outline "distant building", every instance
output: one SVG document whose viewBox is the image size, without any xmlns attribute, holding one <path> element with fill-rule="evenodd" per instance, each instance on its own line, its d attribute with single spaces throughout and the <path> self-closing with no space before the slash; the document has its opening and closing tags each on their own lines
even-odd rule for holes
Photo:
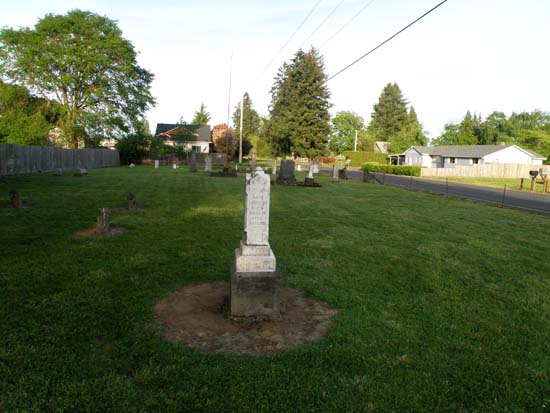
<svg viewBox="0 0 550 413">
<path fill-rule="evenodd" d="M 437 146 L 433 147 L 417 146 L 412 146 L 398 157 L 405 158 L 400 162 L 405 165 L 413 165 L 431 168 L 453 168 L 456 166 L 465 166 L 483 164 L 509 164 L 532 165 L 541 165 L 546 158 L 532 151 L 521 148 L 515 145 L 457 145 L 453 146 Z"/>
<path fill-rule="evenodd" d="M 211 152 L 211 129 L 209 125 L 183 125 L 159 123 L 156 128 L 155 136 L 163 139 L 164 143 L 167 145 L 175 146 L 182 142 L 186 145 L 188 150 L 192 150 L 198 153 L 207 153 Z"/>
<path fill-rule="evenodd" d="M 390 143 L 388 142 L 380 141 L 376 141 L 374 145 L 374 152 L 383 153 L 388 153 L 389 151 Z"/>
</svg>

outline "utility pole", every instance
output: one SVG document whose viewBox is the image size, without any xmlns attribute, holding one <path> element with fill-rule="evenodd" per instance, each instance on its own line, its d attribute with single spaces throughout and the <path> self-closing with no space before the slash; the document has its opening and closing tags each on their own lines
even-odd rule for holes
<svg viewBox="0 0 550 413">
<path fill-rule="evenodd" d="M 240 119 L 239 148 L 239 164 L 243 163 L 242 162 L 242 145 L 243 129 L 243 125 L 244 109 L 243 111 L 244 105 L 244 95 L 242 96 L 240 107 Z"/>
<path fill-rule="evenodd" d="M 231 92 L 232 72 L 232 62 L 233 54 L 231 54 L 230 58 L 230 62 L 229 81 L 229 86 L 228 99 L 227 118 L 227 125 L 229 128 L 230 122 L 230 108 Z"/>
<path fill-rule="evenodd" d="M 357 146 L 358 132 L 359 131 L 355 130 L 355 135 L 354 148 L 354 152 L 358 151 L 357 150 Z"/>
</svg>

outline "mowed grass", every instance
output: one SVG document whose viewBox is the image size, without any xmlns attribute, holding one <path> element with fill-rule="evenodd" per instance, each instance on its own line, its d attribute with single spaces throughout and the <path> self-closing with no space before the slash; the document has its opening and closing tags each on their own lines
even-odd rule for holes
<svg viewBox="0 0 550 413">
<path fill-rule="evenodd" d="M 218 179 L 180 169 L 140 167 L 91 170 L 85 178 L 39 174 L 0 178 L 1 202 L 8 203 L 7 191 L 15 187 L 33 208 L 17 210 L 0 208 L 0 411 L 454 411 L 546 411 L 550 405 L 550 220 L 544 216 L 503 209 L 388 187 L 320 178 L 323 188 L 272 187 L 270 242 L 278 261 L 283 283 L 303 289 L 307 294 L 340 310 L 326 338 L 319 344 L 269 356 L 204 355 L 193 349 L 163 341 L 154 320 L 153 305 L 176 289 L 192 283 L 229 279 L 229 267 L 242 235 L 244 179 Z M 112 223 L 128 229 L 126 236 L 106 239 L 73 238 L 73 232 L 94 226 L 98 208 L 124 206 L 127 192 L 134 191 L 143 213 L 113 212 Z"/>
<path fill-rule="evenodd" d="M 529 178 L 524 178 L 523 188 L 521 188 L 521 178 L 478 178 L 456 177 L 449 177 L 447 181 L 467 184 L 471 184 L 502 189 L 506 186 L 507 190 L 517 190 L 530 191 L 531 186 L 531 182 Z M 536 180 L 535 193 L 544 193 L 544 184 L 541 178 Z M 448 178 L 427 177 L 429 179 L 444 180 Z"/>
</svg>

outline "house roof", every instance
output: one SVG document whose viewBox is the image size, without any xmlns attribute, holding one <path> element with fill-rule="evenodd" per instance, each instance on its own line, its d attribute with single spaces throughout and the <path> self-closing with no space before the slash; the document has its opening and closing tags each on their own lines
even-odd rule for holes
<svg viewBox="0 0 550 413">
<path fill-rule="evenodd" d="M 174 124 L 158 123 L 156 129 L 155 136 L 159 136 L 169 138 L 175 135 L 179 131 L 183 132 L 183 133 L 187 132 L 190 138 L 189 141 L 202 141 L 211 142 L 211 134 L 210 125 L 194 125 L 186 124 L 182 125 Z"/>
<path fill-rule="evenodd" d="M 542 156 L 532 151 L 521 148 L 515 145 L 453 145 L 451 146 L 437 146 L 433 147 L 417 146 L 412 147 L 422 154 L 426 154 L 434 156 L 454 157 L 461 158 L 481 158 L 485 156 L 510 147 L 515 147 L 518 149 L 527 153 L 534 158 L 543 159 L 547 159 Z"/>
</svg>

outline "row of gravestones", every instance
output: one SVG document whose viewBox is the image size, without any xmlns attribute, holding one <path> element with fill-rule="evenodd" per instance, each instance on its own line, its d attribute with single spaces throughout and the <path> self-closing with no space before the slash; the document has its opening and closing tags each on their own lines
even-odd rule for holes
<svg viewBox="0 0 550 413">
<path fill-rule="evenodd" d="M 294 160 L 282 160 L 280 166 L 279 173 L 277 177 L 277 183 L 281 184 L 294 185 L 296 184 L 295 173 L 295 164 Z M 318 161 L 313 161 L 310 165 L 307 176 L 305 179 L 305 186 L 314 185 L 314 175 L 320 172 Z M 347 179 L 347 168 L 340 169 L 334 164 L 332 176 L 333 180 L 343 179 Z M 273 174 L 275 174 L 276 168 L 276 161 L 274 161 Z"/>
<path fill-rule="evenodd" d="M 193 151 L 191 155 L 190 166 L 190 172 L 197 172 L 197 159 L 196 152 Z M 204 166 L 204 172 L 212 172 L 212 157 L 208 154 L 205 159 Z M 225 155 L 220 156 L 220 162 L 219 164 L 222 169 L 225 165 Z M 154 164 L 154 168 L 157 169 L 160 167 L 160 161 L 155 159 Z M 173 165 L 173 169 L 177 169 L 178 165 L 174 163 Z M 129 165 L 133 167 L 133 164 Z"/>
</svg>

